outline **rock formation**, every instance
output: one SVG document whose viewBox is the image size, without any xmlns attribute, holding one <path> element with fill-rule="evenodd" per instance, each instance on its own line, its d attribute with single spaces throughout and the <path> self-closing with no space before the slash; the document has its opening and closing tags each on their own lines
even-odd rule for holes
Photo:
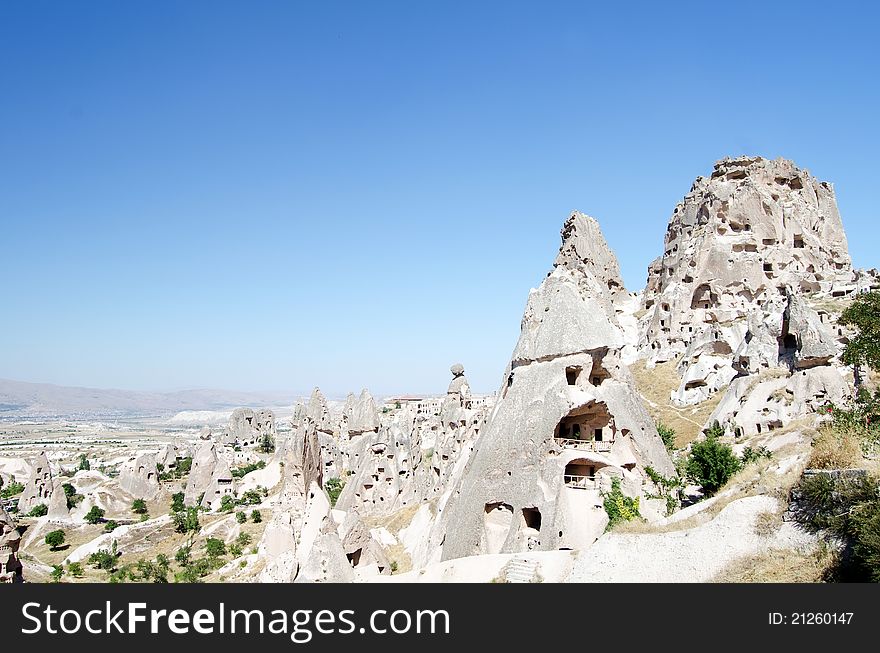
<svg viewBox="0 0 880 653">
<path fill-rule="evenodd" d="M 62 483 L 56 482 L 54 489 L 52 492 L 48 506 L 48 511 L 47 516 L 49 520 L 67 521 L 70 517 L 70 512 L 68 506 L 67 496 L 64 490 Z"/>
<path fill-rule="evenodd" d="M 343 417 L 346 424 L 346 430 L 349 437 L 355 436 L 368 432 L 374 432 L 378 430 L 379 426 L 379 415 L 374 400 L 367 389 L 363 389 L 359 398 L 355 401 L 353 395 L 349 395 L 351 403 L 347 401 L 343 413 Z"/>
<path fill-rule="evenodd" d="M 21 537 L 14 522 L 1 504 L 0 506 L 0 583 L 11 583 L 22 582 L 22 565 L 17 556 L 20 544 Z"/>
<path fill-rule="evenodd" d="M 228 495 L 235 499 L 235 487 L 234 478 L 232 474 L 228 462 L 220 456 L 217 460 L 213 468 L 210 481 L 204 491 L 204 496 L 201 503 L 201 506 L 212 510 L 216 510 L 220 507 L 223 497 Z"/>
<path fill-rule="evenodd" d="M 225 444 L 246 447 L 259 445 L 263 438 L 267 434 L 274 442 L 276 435 L 275 414 L 270 410 L 261 410 L 255 411 L 249 408 L 236 408 L 231 415 L 222 438 Z"/>
<path fill-rule="evenodd" d="M 153 500 L 161 494 L 161 486 L 158 479 L 157 463 L 155 454 L 147 452 L 141 452 L 120 467 L 119 484 L 122 489 L 136 499 Z"/>
<path fill-rule="evenodd" d="M 27 515 L 35 506 L 42 504 L 48 505 L 54 487 L 52 474 L 49 462 L 45 452 L 42 452 L 32 464 L 32 473 L 19 500 L 18 507 L 20 513 Z"/>
<path fill-rule="evenodd" d="M 214 470 L 218 462 L 217 449 L 216 444 L 211 440 L 207 440 L 200 445 L 193 459 L 185 490 L 185 503 L 189 506 L 199 506 L 200 496 L 210 488 L 214 475 Z"/>
<path fill-rule="evenodd" d="M 780 298 L 786 301 L 784 323 L 771 335 L 786 341 L 790 334 L 798 339 L 794 364 L 799 368 L 827 363 L 836 353 L 832 339 L 812 327 L 821 323 L 800 298 L 812 293 L 835 298 L 877 283 L 875 277 L 853 270 L 832 185 L 819 181 L 787 160 L 741 157 L 717 162 L 710 177 L 700 177 L 674 210 L 666 232 L 664 254 L 649 265 L 647 286 L 644 292 L 639 349 L 649 365 L 680 358 L 678 369 L 682 382 L 672 399 L 679 405 L 697 404 L 728 385 L 741 370 L 735 366 L 733 352 L 744 351 L 766 322 L 779 320 Z M 789 324 L 805 325 L 809 330 L 800 336 Z M 766 353 L 771 354 L 772 346 L 765 337 Z"/>
<path fill-rule="evenodd" d="M 614 301 L 626 294 L 616 261 L 593 218 L 574 212 L 562 229 L 562 244 L 553 269 L 538 289 L 530 293 L 520 336 L 504 378 L 498 403 L 474 447 L 467 470 L 445 504 L 442 499 L 438 507 L 446 524 L 442 558 L 448 559 L 476 554 L 586 547 L 602 532 L 607 521 L 599 490 L 610 487 L 612 477 L 620 478 L 626 494 L 641 494 L 643 466 L 650 465 L 666 476 L 675 474 L 672 464 L 619 356 L 625 341 L 615 316 Z"/>
</svg>

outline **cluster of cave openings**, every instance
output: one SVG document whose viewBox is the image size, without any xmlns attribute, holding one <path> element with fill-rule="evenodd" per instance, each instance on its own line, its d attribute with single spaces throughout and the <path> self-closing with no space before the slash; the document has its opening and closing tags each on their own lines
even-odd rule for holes
<svg viewBox="0 0 880 653">
<path fill-rule="evenodd" d="M 691 309 L 707 309 L 718 301 L 717 295 L 713 292 L 708 284 L 702 284 L 696 288 L 692 297 Z"/>
<path fill-rule="evenodd" d="M 609 442 L 613 440 L 614 428 L 613 420 L 604 403 L 598 402 L 590 402 L 574 409 L 560 421 L 555 430 L 554 438 L 568 443 L 589 442 Z"/>
</svg>

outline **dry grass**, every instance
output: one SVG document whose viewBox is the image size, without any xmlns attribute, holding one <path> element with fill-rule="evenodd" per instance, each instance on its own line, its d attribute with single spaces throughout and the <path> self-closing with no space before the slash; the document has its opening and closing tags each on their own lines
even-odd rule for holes
<svg viewBox="0 0 880 653">
<path fill-rule="evenodd" d="M 676 431 L 676 448 L 683 448 L 696 439 L 705 423 L 720 402 L 724 393 L 723 389 L 717 392 L 709 399 L 693 406 L 679 407 L 673 405 L 670 398 L 671 393 L 680 387 L 681 380 L 676 370 L 679 361 L 669 361 L 657 365 L 652 369 L 648 369 L 644 360 L 638 360 L 630 366 L 637 388 L 646 402 L 648 411 L 656 422 L 661 422 Z"/>
<path fill-rule="evenodd" d="M 399 538 L 400 531 L 408 527 L 422 504 L 414 504 L 386 516 L 373 516 L 364 519 L 365 524 L 370 528 L 384 527 L 395 536 Z M 400 574 L 412 570 L 412 560 L 402 544 L 399 542 L 395 545 L 383 547 L 389 560 L 397 563 L 397 569 L 394 573 Z M 433 500 L 429 505 L 434 508 Z"/>
<path fill-rule="evenodd" d="M 838 432 L 829 426 L 825 426 L 819 430 L 814 437 L 812 451 L 808 467 L 820 469 L 834 469 L 858 467 L 863 466 L 863 457 L 861 447 L 858 438 L 851 434 Z"/>
<path fill-rule="evenodd" d="M 813 551 L 802 551 L 773 549 L 733 561 L 717 574 L 712 582 L 729 583 L 813 583 L 822 582 L 828 569 L 834 565 L 835 555 L 832 550 L 825 547 L 819 547 Z"/>
<path fill-rule="evenodd" d="M 839 298 L 817 297 L 815 298 L 808 298 L 808 303 L 814 310 L 826 312 L 833 315 L 841 313 L 853 303 L 853 299 L 848 297 Z"/>
<path fill-rule="evenodd" d="M 754 527 L 755 534 L 764 537 L 769 537 L 778 530 L 782 522 L 781 516 L 778 512 L 766 511 L 757 515 Z"/>
</svg>

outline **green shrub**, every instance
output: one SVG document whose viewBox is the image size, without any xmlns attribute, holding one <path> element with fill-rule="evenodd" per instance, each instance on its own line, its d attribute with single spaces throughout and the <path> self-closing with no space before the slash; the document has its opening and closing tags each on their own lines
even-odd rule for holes
<svg viewBox="0 0 880 653">
<path fill-rule="evenodd" d="M 189 564 L 191 556 L 191 546 L 181 546 L 177 551 L 175 555 L 175 559 L 180 565 L 185 566 Z"/>
<path fill-rule="evenodd" d="M 641 518 L 639 511 L 639 497 L 629 497 L 623 494 L 620 485 L 620 479 L 616 477 L 612 479 L 612 487 L 610 491 L 606 493 L 603 492 L 603 504 L 609 520 L 606 531 L 611 529 L 618 524 L 626 521 L 630 521 L 637 518 Z"/>
<path fill-rule="evenodd" d="M 80 454 L 79 459 L 79 470 L 86 471 L 91 470 L 90 463 L 85 454 Z"/>
<path fill-rule="evenodd" d="M 264 454 L 273 453 L 275 450 L 275 444 L 269 432 L 265 432 L 261 439 L 260 445 L 260 449 Z"/>
<path fill-rule="evenodd" d="M 217 558 L 226 555 L 227 551 L 226 550 L 225 544 L 222 540 L 215 538 L 207 538 L 205 545 L 206 555 L 210 558 Z"/>
<path fill-rule="evenodd" d="M 9 483 L 0 489 L 0 497 L 5 498 L 10 498 L 20 494 L 25 490 L 25 485 L 16 481 L 14 476 L 12 476 Z"/>
<path fill-rule="evenodd" d="M 232 556 L 236 558 L 242 554 L 242 548 L 238 543 L 234 543 L 229 546 L 229 551 Z"/>
<path fill-rule="evenodd" d="M 84 498 L 82 494 L 77 494 L 75 488 L 71 483 L 66 483 L 62 485 L 62 487 L 65 493 L 68 509 L 72 509 Z"/>
<path fill-rule="evenodd" d="M 671 452 L 675 449 L 675 442 L 676 434 L 675 430 L 667 426 L 662 422 L 658 422 L 656 425 L 657 431 L 667 450 Z"/>
<path fill-rule="evenodd" d="M 220 511 L 226 513 L 230 513 L 234 510 L 235 506 L 235 500 L 233 496 L 226 494 L 221 499 Z"/>
<path fill-rule="evenodd" d="M 253 523 L 259 523 L 263 520 L 261 514 L 259 510 L 253 510 L 251 513 L 251 518 Z"/>
<path fill-rule="evenodd" d="M 243 524 L 247 522 L 247 518 L 246 514 L 242 511 L 238 511 L 236 514 L 236 519 L 239 524 Z"/>
<path fill-rule="evenodd" d="M 46 504 L 39 504 L 34 506 L 27 516 L 30 517 L 40 517 L 44 516 L 48 514 L 48 508 Z"/>
<path fill-rule="evenodd" d="M 96 568 L 111 571 L 115 569 L 117 557 L 113 552 L 105 549 L 100 549 L 89 556 L 89 564 L 93 565 Z"/>
<path fill-rule="evenodd" d="M 261 492 L 257 489 L 252 489 L 244 492 L 240 498 L 239 503 L 243 505 L 256 505 L 262 502 L 263 496 Z"/>
<path fill-rule="evenodd" d="M 182 511 L 176 512 L 172 514 L 172 519 L 177 533 L 197 532 L 200 528 L 198 508 L 189 507 Z"/>
<path fill-rule="evenodd" d="M 768 459 L 772 458 L 772 453 L 766 447 L 762 446 L 756 449 L 749 446 L 744 448 L 744 450 L 740 459 L 742 467 L 759 461 L 762 459 Z"/>
<path fill-rule="evenodd" d="M 183 512 L 185 509 L 185 503 L 184 505 L 185 496 L 184 492 L 179 492 L 172 495 L 171 510 L 173 512 Z"/>
<path fill-rule="evenodd" d="M 648 466 L 644 470 L 658 490 L 658 494 L 652 498 L 660 498 L 665 499 L 666 505 L 666 515 L 669 516 L 677 509 L 682 498 L 683 489 L 683 485 L 680 477 L 665 477 L 657 472 L 652 467 Z"/>
<path fill-rule="evenodd" d="M 54 583 L 58 583 L 61 581 L 64 571 L 62 566 L 58 565 L 54 565 L 52 571 L 50 575 Z"/>
<path fill-rule="evenodd" d="M 327 492 L 330 502 L 331 507 L 335 507 L 337 501 L 345 485 L 345 480 L 336 477 L 328 479 L 325 483 L 325 489 Z"/>
<path fill-rule="evenodd" d="M 244 465 L 236 468 L 232 470 L 233 477 L 240 478 L 253 471 L 254 471 L 266 468 L 266 463 L 263 461 L 258 461 L 257 463 L 253 463 Z"/>
<path fill-rule="evenodd" d="M 718 441 L 717 430 L 710 429 L 705 439 L 692 444 L 686 467 L 688 476 L 697 483 L 700 484 L 705 495 L 710 496 L 714 494 L 737 472 L 741 469 L 741 462 L 734 454 L 731 447 Z"/>
<path fill-rule="evenodd" d="M 132 511 L 136 514 L 142 515 L 143 514 L 147 514 L 148 511 L 146 503 L 143 499 L 135 499 L 132 504 Z"/>
<path fill-rule="evenodd" d="M 251 535 L 245 532 L 240 532 L 237 538 L 237 543 L 243 547 L 251 543 L 252 540 Z"/>
<path fill-rule="evenodd" d="M 82 578 L 84 571 L 81 562 L 72 562 L 68 564 L 67 573 L 77 578 Z"/>
<path fill-rule="evenodd" d="M 792 513 L 796 522 L 810 533 L 827 532 L 841 539 L 848 545 L 832 571 L 837 577 L 831 580 L 880 582 L 880 482 L 868 476 L 835 478 L 830 474 L 817 474 L 803 477 L 792 493 Z"/>
<path fill-rule="evenodd" d="M 111 532 L 117 528 L 118 528 L 119 524 L 114 520 L 110 520 L 105 523 L 104 528 L 105 532 Z"/>
</svg>

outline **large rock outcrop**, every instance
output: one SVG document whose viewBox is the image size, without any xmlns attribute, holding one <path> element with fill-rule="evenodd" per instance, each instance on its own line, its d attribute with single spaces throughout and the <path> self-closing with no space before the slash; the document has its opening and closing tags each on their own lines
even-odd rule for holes
<svg viewBox="0 0 880 653">
<path fill-rule="evenodd" d="M 42 504 L 48 506 L 54 487 L 53 477 L 49 461 L 45 452 L 41 452 L 31 466 L 32 472 L 23 492 L 19 499 L 18 508 L 21 514 L 27 514 L 36 506 Z"/>
<path fill-rule="evenodd" d="M 21 537 L 16 527 L 15 523 L 2 505 L 0 505 L 0 583 L 13 583 L 22 582 L 22 565 L 17 556 L 20 544 Z"/>
<path fill-rule="evenodd" d="M 121 466 L 119 477 L 119 485 L 126 492 L 136 499 L 152 500 L 158 497 L 161 492 L 161 485 L 159 481 L 156 455 L 149 452 L 143 452 L 136 455 L 133 459 L 128 461 Z"/>
<path fill-rule="evenodd" d="M 616 260 L 594 219 L 574 212 L 562 229 L 562 244 L 553 269 L 538 289 L 530 293 L 520 336 L 504 378 L 499 399 L 475 446 L 467 468 L 446 502 L 439 504 L 445 535 L 442 559 L 489 553 L 586 547 L 602 532 L 607 522 L 600 491 L 618 477 L 626 494 L 640 495 L 643 481 L 641 470 L 648 464 L 664 475 L 674 475 L 674 468 L 650 418 L 635 391 L 627 367 L 621 363 L 620 352 L 626 342 L 613 310 L 616 299 L 627 297 Z"/>
<path fill-rule="evenodd" d="M 185 504 L 189 506 L 199 506 L 203 493 L 207 492 L 214 478 L 214 470 L 218 463 L 217 446 L 213 440 L 205 440 L 199 447 L 193 459 L 185 490 Z"/>
<path fill-rule="evenodd" d="M 643 303 L 639 348 L 649 365 L 680 358 L 678 370 L 683 382 L 672 398 L 679 405 L 698 403 L 729 384 L 738 372 L 733 363 L 733 353 L 741 349 L 764 321 L 777 318 L 779 299 L 816 293 L 831 297 L 849 294 L 871 279 L 853 270 L 832 185 L 819 181 L 789 161 L 744 157 L 719 161 L 709 177 L 699 177 L 683 200 L 675 207 L 666 232 L 664 254 L 650 265 Z M 828 339 L 818 333 L 803 333 L 796 362 L 800 368 L 825 363 L 835 354 Z M 814 322 L 811 315 L 805 315 L 805 305 L 789 298 L 786 319 L 808 324 Z"/>
</svg>

